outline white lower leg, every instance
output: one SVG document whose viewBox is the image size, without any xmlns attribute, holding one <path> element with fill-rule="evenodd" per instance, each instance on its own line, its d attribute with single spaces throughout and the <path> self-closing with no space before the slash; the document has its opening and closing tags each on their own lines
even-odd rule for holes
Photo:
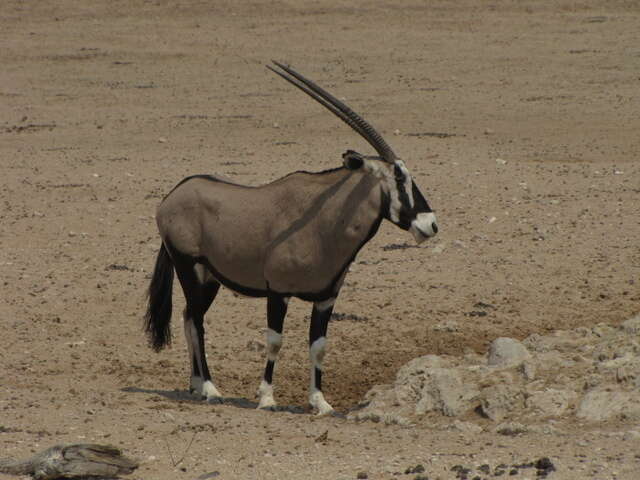
<svg viewBox="0 0 640 480">
<path fill-rule="evenodd" d="M 273 396 L 273 387 L 271 382 L 274 368 L 277 357 L 282 345 L 282 335 L 274 330 L 270 329 L 267 329 L 266 337 L 267 343 L 267 361 L 268 359 L 267 369 L 265 372 L 265 378 L 263 378 L 257 392 L 259 400 L 258 408 L 267 408 L 277 406 Z"/>
<path fill-rule="evenodd" d="M 263 378 L 257 392 L 259 399 L 259 403 L 257 408 L 267 408 L 277 406 L 273 396 L 273 388 L 272 384 L 267 383 Z"/>
<path fill-rule="evenodd" d="M 318 411 L 318 415 L 325 415 L 333 412 L 333 407 L 326 401 L 322 392 L 319 388 L 321 378 L 318 378 L 322 371 L 322 363 L 325 353 L 325 347 L 326 341 L 325 337 L 320 337 L 314 341 L 310 348 L 311 372 L 309 403 Z"/>
</svg>

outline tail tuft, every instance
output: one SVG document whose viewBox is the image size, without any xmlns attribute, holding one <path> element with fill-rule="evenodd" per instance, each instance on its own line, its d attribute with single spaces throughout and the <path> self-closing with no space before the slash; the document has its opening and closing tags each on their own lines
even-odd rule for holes
<svg viewBox="0 0 640 480">
<path fill-rule="evenodd" d="M 149 338 L 150 345 L 155 351 L 159 351 L 166 346 L 171 344 L 171 327 L 170 323 L 172 311 L 172 290 L 174 274 L 174 266 L 168 253 L 163 243 L 158 253 L 154 270 L 148 291 L 148 306 L 144 319 L 145 321 L 144 328 Z"/>
</svg>

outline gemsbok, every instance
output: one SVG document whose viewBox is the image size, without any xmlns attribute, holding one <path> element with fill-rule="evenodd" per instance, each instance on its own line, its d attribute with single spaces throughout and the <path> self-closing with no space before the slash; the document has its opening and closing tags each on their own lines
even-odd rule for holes
<svg viewBox="0 0 640 480">
<path fill-rule="evenodd" d="M 213 402 L 222 397 L 212 379 L 206 360 L 203 318 L 222 285 L 242 295 L 267 298 L 266 366 L 257 394 L 259 398 L 258 408 L 275 407 L 272 383 L 275 363 L 282 344 L 283 323 L 291 296 L 313 303 L 309 334 L 311 371 L 309 403 L 321 416 L 334 410 L 324 397 L 321 385 L 327 328 L 335 302 L 349 267 L 362 247 L 375 235 L 383 218 L 411 232 L 418 244 L 437 233 L 435 215 L 402 161 L 374 128 L 345 104 L 288 66 L 275 62 L 267 67 L 320 103 L 362 136 L 378 152 L 377 156 L 363 155 L 351 150 L 343 153 L 343 166 L 320 172 L 296 171 L 270 183 L 254 187 L 237 184 L 221 176 L 196 175 L 185 178 L 163 199 L 157 210 L 156 219 L 162 241 L 149 287 L 145 326 L 152 347 L 158 351 L 171 342 L 172 284 L 175 270 L 187 301 L 183 316 L 186 341 L 191 362 L 190 391 Z"/>
</svg>

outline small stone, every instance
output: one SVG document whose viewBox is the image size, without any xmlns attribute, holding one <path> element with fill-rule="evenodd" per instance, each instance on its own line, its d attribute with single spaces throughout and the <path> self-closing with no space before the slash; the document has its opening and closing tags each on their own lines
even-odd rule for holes
<svg viewBox="0 0 640 480">
<path fill-rule="evenodd" d="M 535 466 L 538 470 L 537 475 L 539 477 L 545 477 L 550 473 L 556 470 L 554 465 L 548 457 L 543 457 L 536 461 Z"/>
<path fill-rule="evenodd" d="M 255 352 L 261 352 L 265 350 L 265 345 L 263 342 L 255 340 L 249 340 L 247 343 L 247 350 Z"/>
<path fill-rule="evenodd" d="M 206 473 L 201 475 L 197 477 L 197 480 L 207 480 L 218 477 L 220 475 L 219 471 L 214 471 L 212 472 Z"/>
<path fill-rule="evenodd" d="M 425 471 L 425 467 L 421 464 L 415 465 L 417 466 L 407 468 L 404 473 L 405 473 L 405 475 L 417 473 L 424 473 Z"/>
<path fill-rule="evenodd" d="M 463 433 L 473 434 L 477 434 L 482 432 L 482 427 L 471 422 L 466 422 L 458 420 L 455 420 L 449 428 L 450 430 Z"/>
<path fill-rule="evenodd" d="M 503 423 L 499 425 L 495 428 L 496 433 L 507 436 L 514 436 L 526 433 L 528 432 L 528 428 L 526 426 L 516 422 L 506 422 L 508 423 Z"/>
<path fill-rule="evenodd" d="M 361 471 L 357 473 L 357 479 L 361 480 L 368 479 L 368 473 L 363 471 Z"/>
<path fill-rule="evenodd" d="M 445 244 L 443 243 L 439 243 L 432 248 L 432 252 L 436 254 L 438 254 L 442 253 L 445 249 Z"/>
</svg>

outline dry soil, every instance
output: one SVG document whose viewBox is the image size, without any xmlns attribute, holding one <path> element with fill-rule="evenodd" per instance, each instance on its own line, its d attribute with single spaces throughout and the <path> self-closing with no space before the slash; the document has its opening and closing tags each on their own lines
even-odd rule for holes
<svg viewBox="0 0 640 480">
<path fill-rule="evenodd" d="M 22 457 L 60 442 L 111 443 L 143 462 L 134 479 L 257 478 L 457 478 L 464 467 L 524 463 L 548 456 L 556 468 L 549 478 L 638 478 L 640 440 L 618 434 L 637 426 L 618 422 L 590 426 L 559 418 L 564 434 L 495 435 L 489 422 L 482 434 L 451 432 L 441 420 L 402 427 L 242 408 L 243 401 L 214 406 L 189 398 L 186 349 L 179 315 L 174 316 L 174 347 L 157 354 L 148 349 L 142 329 L 146 290 L 159 243 L 153 214 L 161 198 L 185 175 L 216 172 L 255 186 L 297 169 L 320 170 L 340 165 L 342 152 L 351 148 L 370 154 L 370 147 L 334 117 L 263 67 L 271 58 L 289 63 L 333 92 L 375 125 L 406 163 L 438 214 L 440 234 L 416 249 L 410 236 L 387 222 L 355 260 L 335 309 L 341 315 L 331 324 L 325 378 L 326 397 L 342 413 L 354 408 L 371 386 L 391 381 L 400 365 L 419 355 L 483 352 L 491 340 L 622 321 L 639 311 L 640 299 L 640 134 L 640 8 L 635 1 L 339 1 L 38 1 L 4 0 L 0 7 L 0 263 L 2 274 L 0 310 L 0 456 Z M 238 298 L 224 290 L 208 314 L 206 345 L 217 383 L 226 396 L 253 402 L 264 362 L 265 301 Z M 276 374 L 276 397 L 283 405 L 306 406 L 308 378 L 306 337 L 310 305 L 293 300 L 285 326 L 285 343 Z M 521 468 L 510 478 L 536 478 L 536 468 Z M 461 326 L 457 332 L 438 327 L 452 321 Z M 175 291 L 175 312 L 182 309 L 181 292 Z"/>
</svg>

